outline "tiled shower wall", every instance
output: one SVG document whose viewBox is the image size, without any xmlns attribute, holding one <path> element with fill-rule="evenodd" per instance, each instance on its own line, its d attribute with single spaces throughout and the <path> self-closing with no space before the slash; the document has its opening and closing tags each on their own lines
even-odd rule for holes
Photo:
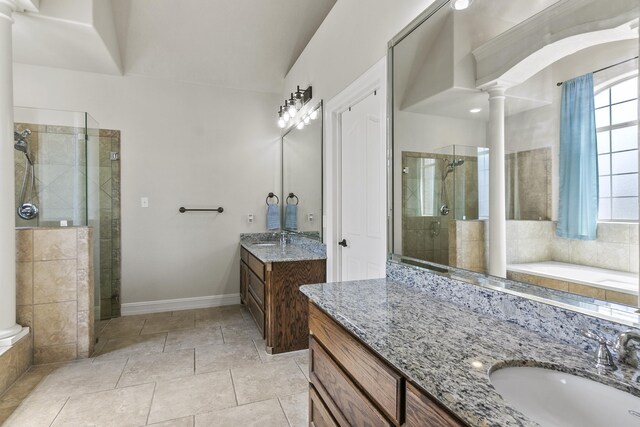
<svg viewBox="0 0 640 427">
<path fill-rule="evenodd" d="M 121 141 L 119 130 L 107 130 L 101 129 L 99 142 L 100 216 L 100 272 L 101 292 L 100 297 L 101 319 L 105 319 L 120 316 L 120 296 L 121 284 L 120 276 L 121 254 L 120 231 L 120 162 L 119 157 Z M 111 160 L 111 153 L 118 153 L 118 159 Z"/>
<path fill-rule="evenodd" d="M 552 212 L 552 181 L 551 162 L 552 154 L 551 147 L 543 148 L 512 153 L 506 155 L 506 197 L 507 219 L 520 220 L 550 220 Z"/>
<path fill-rule="evenodd" d="M 442 178 L 446 164 L 445 159 L 451 160 L 454 156 L 442 154 L 413 152 L 407 151 L 403 153 L 403 167 L 406 171 L 403 175 L 403 226 L 402 231 L 403 255 L 442 264 L 448 264 L 450 248 L 450 225 L 454 218 L 462 218 L 473 219 L 478 217 L 478 158 L 458 155 L 454 158 L 464 160 L 464 164 L 448 175 L 446 189 L 451 212 L 445 216 L 438 214 L 442 201 Z M 422 201 L 420 195 L 421 188 L 426 193 L 434 195 L 427 212 L 423 212 L 420 205 Z M 424 159 L 433 160 L 433 169 L 430 174 L 421 174 L 419 161 Z"/>
<path fill-rule="evenodd" d="M 28 128 L 32 133 L 28 136 L 30 154 L 34 157 L 37 194 L 37 204 L 41 210 L 38 218 L 30 221 L 22 220 L 16 214 L 16 226 L 30 227 L 57 226 L 60 220 L 70 221 L 69 225 L 86 225 L 87 190 L 90 198 L 96 196 L 93 189 L 98 187 L 99 211 L 100 221 L 88 224 L 99 228 L 94 235 L 99 238 L 99 250 L 95 251 L 99 259 L 95 261 L 99 283 L 100 294 L 96 296 L 99 300 L 101 318 L 106 319 L 120 315 L 120 267 L 121 263 L 120 236 L 120 160 L 111 160 L 111 152 L 120 153 L 120 131 L 99 129 L 99 140 L 96 130 L 89 129 L 90 158 L 93 152 L 97 152 L 99 172 L 95 173 L 93 166 L 87 170 L 86 165 L 87 158 L 84 129 L 75 127 L 16 123 L 14 127 L 17 132 Z M 22 153 L 14 151 L 16 200 L 18 200 L 25 168 L 25 158 Z M 99 180 L 98 184 L 93 183 L 87 188 L 86 180 Z"/>
<path fill-rule="evenodd" d="M 94 302 L 92 229 L 88 227 L 79 227 L 49 228 L 42 227 L 30 229 L 17 229 L 16 234 L 16 283 L 17 323 L 31 328 L 33 340 L 33 358 L 34 364 L 59 362 L 88 357 L 93 352 L 94 338 Z"/>
</svg>

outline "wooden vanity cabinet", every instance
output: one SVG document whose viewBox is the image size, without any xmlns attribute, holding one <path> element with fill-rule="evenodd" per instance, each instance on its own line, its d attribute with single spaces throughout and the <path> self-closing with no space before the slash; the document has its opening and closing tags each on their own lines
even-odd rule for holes
<svg viewBox="0 0 640 427">
<path fill-rule="evenodd" d="M 241 246 L 240 279 L 240 288 L 241 300 L 247 307 L 266 342 L 266 350 L 269 354 L 273 354 L 304 349 L 308 348 L 308 305 L 306 297 L 299 291 L 299 287 L 304 284 L 321 283 L 326 280 L 326 260 L 320 260 L 278 262 L 264 263 Z"/>
<path fill-rule="evenodd" d="M 452 415 L 385 362 L 349 332 L 311 302 L 309 302 L 310 364 L 309 409 L 310 426 L 396 426 L 419 427 L 461 427 L 466 426 Z"/>
</svg>

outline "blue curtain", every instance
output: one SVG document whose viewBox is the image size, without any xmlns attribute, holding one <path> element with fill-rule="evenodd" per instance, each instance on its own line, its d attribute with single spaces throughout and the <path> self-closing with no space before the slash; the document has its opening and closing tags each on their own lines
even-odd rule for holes
<svg viewBox="0 0 640 427">
<path fill-rule="evenodd" d="M 599 194 L 597 151 L 594 99 L 593 75 L 590 73 L 563 83 L 560 130 L 559 180 L 559 204 L 557 234 L 561 238 L 586 240 L 594 240 L 596 236 Z"/>
</svg>

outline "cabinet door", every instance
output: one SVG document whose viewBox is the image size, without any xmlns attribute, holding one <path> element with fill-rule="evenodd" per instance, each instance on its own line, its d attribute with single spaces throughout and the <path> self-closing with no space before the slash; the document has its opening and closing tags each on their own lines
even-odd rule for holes
<svg viewBox="0 0 640 427">
<path fill-rule="evenodd" d="M 407 384 L 406 393 L 406 427 L 422 427 L 426 426 L 433 427 L 463 427 L 463 425 L 441 408 L 427 396 L 410 384 Z"/>
</svg>

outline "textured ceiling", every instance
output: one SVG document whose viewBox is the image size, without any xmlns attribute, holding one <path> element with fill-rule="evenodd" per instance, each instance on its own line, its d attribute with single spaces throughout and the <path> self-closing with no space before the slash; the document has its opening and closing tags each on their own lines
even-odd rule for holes
<svg viewBox="0 0 640 427">
<path fill-rule="evenodd" d="M 125 74 L 131 74 L 258 91 L 280 93 L 284 77 L 333 6 L 336 0 L 118 0 L 112 0 L 115 23 Z"/>
</svg>

